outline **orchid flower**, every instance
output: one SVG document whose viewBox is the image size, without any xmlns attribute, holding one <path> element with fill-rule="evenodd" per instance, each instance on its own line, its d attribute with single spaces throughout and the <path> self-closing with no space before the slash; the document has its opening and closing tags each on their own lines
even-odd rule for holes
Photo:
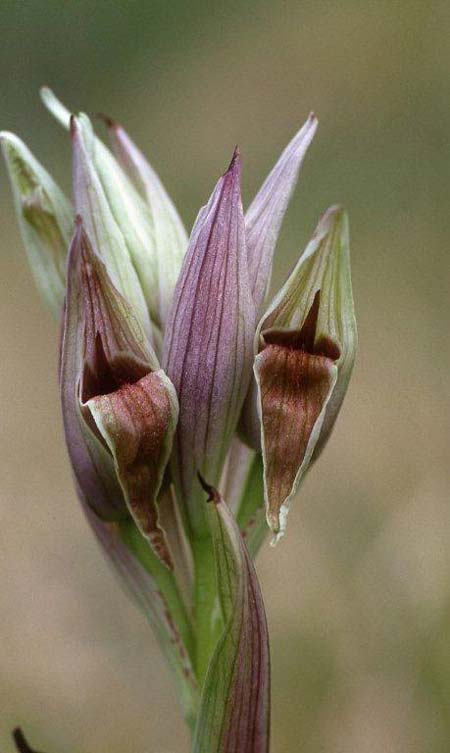
<svg viewBox="0 0 450 753">
<path fill-rule="evenodd" d="M 307 247 L 279 292 L 268 300 L 273 259 L 280 227 L 318 123 L 313 113 L 289 143 L 245 213 L 241 201 L 241 160 L 238 148 L 196 219 L 189 237 L 159 177 L 122 126 L 105 116 L 111 150 L 96 135 L 87 115 L 70 113 L 46 87 L 41 93 L 45 105 L 70 135 L 73 163 L 73 202 L 67 199 L 54 180 L 17 136 L 3 131 L 0 136 L 25 249 L 40 293 L 55 319 L 61 323 L 59 379 L 62 417 L 75 486 L 85 515 L 101 547 L 133 599 L 146 614 L 175 677 L 185 717 L 192 729 L 192 753 L 265 753 L 269 750 L 270 684 L 268 633 L 263 601 L 253 561 L 269 530 L 277 541 L 285 532 L 287 511 L 313 461 L 317 459 L 332 430 L 348 386 L 356 353 L 356 329 L 351 284 L 347 214 L 338 206 L 324 213 Z"/>
</svg>

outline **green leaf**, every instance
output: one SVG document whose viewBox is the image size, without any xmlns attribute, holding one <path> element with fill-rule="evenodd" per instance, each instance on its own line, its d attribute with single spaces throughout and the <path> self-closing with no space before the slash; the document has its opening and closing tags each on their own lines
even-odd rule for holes
<svg viewBox="0 0 450 753">
<path fill-rule="evenodd" d="M 254 567 L 235 520 L 218 492 L 204 484 L 210 498 L 209 517 L 214 547 L 219 600 L 225 626 L 209 665 L 202 693 L 193 746 L 193 753 L 267 753 L 269 746 L 270 708 L 270 674 L 268 632 L 262 596 Z"/>
</svg>

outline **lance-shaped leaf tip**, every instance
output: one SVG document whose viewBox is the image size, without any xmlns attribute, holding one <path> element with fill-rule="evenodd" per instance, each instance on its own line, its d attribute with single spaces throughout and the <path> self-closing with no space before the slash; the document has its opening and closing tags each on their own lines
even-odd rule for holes
<svg viewBox="0 0 450 753">
<path fill-rule="evenodd" d="M 268 524 L 279 538 L 284 532 L 289 504 L 312 460 L 324 445 L 333 426 L 346 391 L 355 359 L 356 345 L 356 328 L 351 284 L 347 218 L 340 207 L 332 207 L 321 218 L 311 241 L 283 287 L 274 299 L 258 325 L 255 343 L 257 350 L 254 367 L 256 383 L 264 470 L 264 483 Z"/>
<path fill-rule="evenodd" d="M 156 501 L 169 455 L 178 412 L 177 398 L 173 386 L 160 368 L 132 308 L 111 283 L 105 266 L 95 253 L 83 228 L 81 219 L 77 218 L 75 236 L 69 253 L 68 270 L 68 285 L 63 330 L 61 364 L 61 396 L 67 443 L 75 476 L 87 502 L 100 517 L 107 520 L 123 517 L 127 509 L 159 558 L 170 568 L 171 559 L 164 534 L 159 525 Z"/>
<path fill-rule="evenodd" d="M 165 335 L 163 364 L 177 391 L 180 403 L 180 414 L 172 455 L 174 479 L 182 498 L 186 501 L 192 524 L 204 527 L 205 517 L 194 482 L 196 471 L 206 472 L 214 483 L 218 483 L 221 470 L 248 388 L 251 371 L 254 330 L 254 308 L 249 287 L 243 213 L 240 192 L 240 158 L 236 149 L 229 169 L 219 180 L 207 205 L 201 210 L 195 223 L 174 296 Z"/>
<path fill-rule="evenodd" d="M 10 179 L 19 226 L 30 266 L 40 293 L 55 319 L 59 320 L 61 315 L 65 288 L 65 269 L 67 252 L 73 229 L 73 211 L 70 203 L 54 180 L 33 155 L 25 144 L 14 134 L 5 131 L 0 133 L 0 140 Z"/>
</svg>

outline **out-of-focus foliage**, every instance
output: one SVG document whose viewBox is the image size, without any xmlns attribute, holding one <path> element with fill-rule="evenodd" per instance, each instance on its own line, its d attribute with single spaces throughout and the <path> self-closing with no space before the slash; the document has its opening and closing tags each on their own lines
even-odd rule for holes
<svg viewBox="0 0 450 753">
<path fill-rule="evenodd" d="M 447 753 L 450 742 L 450 520 L 448 464 L 449 264 L 448 224 L 450 104 L 449 57 L 450 9 L 447 2 L 275 2 L 232 0 L 228 4 L 196 2 L 25 2 L 6 0 L 0 4 L 1 127 L 18 132 L 63 185 L 70 158 L 67 138 L 38 106 L 37 86 L 47 83 L 70 104 L 94 114 L 102 110 L 122 120 L 158 170 L 189 228 L 236 140 L 244 159 L 244 198 L 250 199 L 285 144 L 313 108 L 320 118 L 319 129 L 282 235 L 273 286 L 279 285 L 304 246 L 322 209 L 338 200 L 349 211 L 354 285 L 360 337 L 359 359 L 340 422 L 321 459 L 302 487 L 301 498 L 292 510 L 288 535 L 275 551 L 265 545 L 258 560 L 271 632 L 273 668 L 273 752 L 308 753 Z M 0 648 L 1 750 L 12 751 L 8 730 L 20 722 L 37 748 L 62 753 L 84 751 L 181 753 L 187 749 L 187 735 L 174 712 L 175 697 L 157 648 L 144 621 L 118 590 L 83 522 L 72 488 L 58 413 L 56 369 L 57 334 L 34 289 L 15 222 L 4 171 L 0 179 L 2 322 L 0 471 L 2 480 L 0 551 L 2 640 Z"/>
</svg>

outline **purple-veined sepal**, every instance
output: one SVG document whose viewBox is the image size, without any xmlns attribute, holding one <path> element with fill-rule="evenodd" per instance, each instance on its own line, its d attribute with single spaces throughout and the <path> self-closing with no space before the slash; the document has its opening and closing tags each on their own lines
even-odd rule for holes
<svg viewBox="0 0 450 753">
<path fill-rule="evenodd" d="M 351 282 L 347 217 L 340 207 L 332 207 L 323 215 L 311 240 L 287 281 L 269 306 L 258 325 L 256 333 L 253 389 L 256 393 L 257 415 L 253 410 L 253 423 L 259 426 L 264 467 L 264 483 L 267 517 L 270 528 L 279 537 L 284 533 L 289 504 L 310 464 L 317 456 L 330 434 L 346 392 L 355 360 L 357 336 Z M 247 400 L 246 407 L 254 406 L 254 400 Z"/>
<path fill-rule="evenodd" d="M 254 308 L 249 285 L 243 214 L 240 193 L 240 160 L 237 151 L 228 170 L 219 180 L 207 205 L 201 210 L 195 223 L 176 289 L 165 334 L 163 357 L 163 366 L 176 389 L 180 405 L 180 412 L 172 456 L 172 468 L 175 484 L 192 526 L 197 532 L 205 529 L 205 515 L 200 501 L 196 472 L 205 473 L 217 485 L 225 458 L 238 420 L 249 383 L 253 356 Z"/>
<path fill-rule="evenodd" d="M 148 539 L 155 553 L 167 566 L 171 568 L 171 557 L 163 531 L 159 525 L 156 501 L 169 455 L 178 412 L 176 393 L 168 378 L 162 371 L 133 310 L 112 284 L 105 265 L 96 254 L 78 217 L 68 259 L 67 288 L 61 345 L 60 370 L 61 403 L 67 444 L 76 480 L 88 505 L 104 520 L 122 519 L 131 514 L 140 530 Z"/>
<path fill-rule="evenodd" d="M 224 501 L 215 489 L 204 484 L 209 494 L 209 520 L 214 549 L 219 603 L 224 625 L 223 630 L 209 664 L 203 687 L 193 746 L 193 753 L 265 753 L 269 750 L 270 720 L 270 666 L 268 632 L 262 595 L 255 570 L 237 524 Z"/>
<path fill-rule="evenodd" d="M 246 212 L 245 219 L 250 282 L 257 315 L 260 314 L 270 283 L 273 257 L 283 218 L 295 187 L 304 158 L 316 131 L 318 122 L 315 116 L 312 112 L 307 121 L 287 146 L 266 179 Z"/>
</svg>

